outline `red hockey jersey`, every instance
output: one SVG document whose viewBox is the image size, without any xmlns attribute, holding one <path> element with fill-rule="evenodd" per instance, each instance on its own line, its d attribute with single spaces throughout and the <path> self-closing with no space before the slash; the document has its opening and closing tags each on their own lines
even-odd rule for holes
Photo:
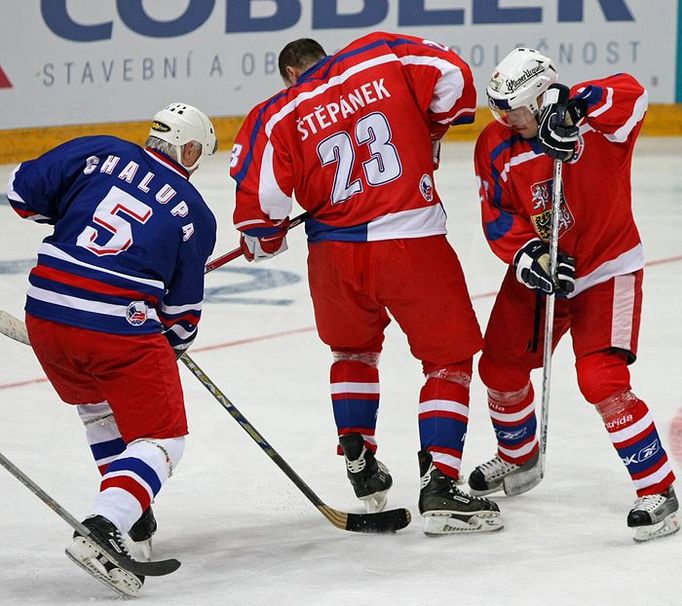
<svg viewBox="0 0 682 606">
<path fill-rule="evenodd" d="M 588 112 L 580 127 L 579 145 L 572 159 L 563 166 L 563 188 L 559 232 L 559 249 L 576 258 L 576 287 L 573 296 L 614 276 L 630 273 L 643 267 L 644 263 L 640 237 L 633 218 L 631 203 L 631 163 L 634 146 L 648 105 L 646 90 L 630 75 L 619 74 L 603 79 L 582 83 L 571 88 L 571 97 L 577 96 L 587 100 Z M 502 124 L 494 121 L 484 129 L 476 143 L 474 161 L 482 207 L 482 219 L 486 237 L 494 253 L 507 263 L 511 263 L 518 249 L 533 238 L 549 239 L 554 160 L 541 152 L 536 139 L 524 139 Z"/>
<path fill-rule="evenodd" d="M 230 173 L 237 183 L 234 221 L 237 229 L 259 236 L 292 212 L 292 195 L 311 216 L 305 227 L 310 241 L 327 240 L 367 241 L 409 237 L 422 237 L 445 233 L 445 216 L 433 180 L 432 139 L 439 139 L 451 124 L 472 123 L 477 100 L 470 68 L 449 48 L 420 38 L 379 32 L 364 36 L 333 55 L 325 57 L 299 77 L 298 82 L 255 107 L 247 117 L 238 134 L 233 148 Z"/>
</svg>

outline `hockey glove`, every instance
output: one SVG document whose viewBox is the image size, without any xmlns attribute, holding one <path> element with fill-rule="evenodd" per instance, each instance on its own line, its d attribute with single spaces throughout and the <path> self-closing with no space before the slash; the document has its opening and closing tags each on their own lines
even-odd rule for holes
<svg viewBox="0 0 682 606">
<path fill-rule="evenodd" d="M 573 258 L 563 253 L 559 252 L 557 256 L 557 265 L 556 286 L 550 275 L 549 245 L 539 239 L 532 239 L 515 254 L 514 264 L 517 280 L 529 288 L 541 291 L 546 294 L 556 293 L 557 297 L 565 297 L 574 290 L 575 274 L 575 262 Z"/>
<path fill-rule="evenodd" d="M 538 141 L 543 152 L 556 160 L 567 161 L 572 158 L 578 138 L 579 127 L 567 123 L 571 121 L 567 109 L 569 88 L 559 84 L 552 84 L 546 92 L 539 121 Z"/>
<path fill-rule="evenodd" d="M 441 139 L 432 140 L 432 151 L 433 169 L 436 170 L 439 168 L 440 161 L 441 147 Z"/>
<path fill-rule="evenodd" d="M 586 100 L 578 97 L 570 98 L 567 104 L 567 112 L 570 124 L 577 125 L 582 119 L 586 117 L 588 108 Z"/>
<path fill-rule="evenodd" d="M 575 288 L 575 259 L 568 255 L 558 251 L 557 259 L 556 280 L 556 287 L 555 291 L 558 298 L 565 298 L 573 292 Z"/>
<path fill-rule="evenodd" d="M 270 234 L 260 237 L 243 233 L 241 234 L 240 243 L 241 248 L 245 257 L 249 261 L 259 262 L 286 251 L 288 248 L 286 237 L 290 219 L 286 218 L 272 229 Z"/>
<path fill-rule="evenodd" d="M 184 354 L 188 351 L 193 342 L 196 337 L 196 332 L 195 335 L 188 341 L 178 344 L 172 346 L 176 359 L 179 360 L 182 356 Z"/>
</svg>

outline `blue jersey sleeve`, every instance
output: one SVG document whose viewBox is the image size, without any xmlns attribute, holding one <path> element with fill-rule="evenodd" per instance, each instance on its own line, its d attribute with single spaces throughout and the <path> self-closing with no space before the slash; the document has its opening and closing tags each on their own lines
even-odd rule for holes
<svg viewBox="0 0 682 606">
<path fill-rule="evenodd" d="M 90 154 L 94 154 L 102 148 L 102 140 L 108 137 L 92 137 L 74 139 L 52 149 L 36 159 L 21 163 L 13 172 L 8 183 L 7 196 L 12 207 L 23 218 L 53 225 L 62 217 L 66 210 L 66 204 L 70 199 L 66 194 L 83 170 L 83 159 Z"/>
<path fill-rule="evenodd" d="M 201 225 L 192 225 L 193 234 L 185 232 L 183 237 L 190 237 L 180 245 L 179 257 L 173 277 L 161 305 L 159 316 L 164 327 L 163 333 L 174 349 L 186 349 L 196 337 L 198 324 L 201 317 L 204 288 L 204 267 L 214 248 L 216 228 L 215 219 L 209 210 L 200 216 Z"/>
</svg>

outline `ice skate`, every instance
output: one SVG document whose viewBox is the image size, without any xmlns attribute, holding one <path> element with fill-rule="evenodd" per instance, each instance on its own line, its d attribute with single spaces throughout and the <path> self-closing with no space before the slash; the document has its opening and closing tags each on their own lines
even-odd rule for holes
<svg viewBox="0 0 682 606">
<path fill-rule="evenodd" d="M 150 561 L 152 554 L 152 538 L 157 529 L 157 523 L 151 506 L 144 511 L 140 517 L 131 528 L 128 535 L 131 540 L 140 550 L 144 558 Z"/>
<path fill-rule="evenodd" d="M 676 515 L 679 505 L 673 488 L 669 487 L 665 492 L 637 498 L 628 515 L 627 521 L 628 527 L 636 528 L 633 538 L 636 542 L 641 542 L 675 533 L 680 529 L 680 523 Z"/>
<path fill-rule="evenodd" d="M 509 496 L 519 495 L 530 490 L 542 480 L 541 470 L 538 464 L 538 452 L 532 458 L 522 465 L 507 462 L 496 455 L 490 460 L 479 465 L 469 475 L 468 482 L 472 495 L 483 496 L 502 490 Z"/>
<path fill-rule="evenodd" d="M 383 510 L 387 501 L 387 493 L 392 485 L 392 478 L 386 466 L 375 458 L 374 453 L 365 447 L 363 438 L 358 432 L 340 436 L 339 441 L 344 454 L 347 470 L 347 475 L 353 487 L 356 497 L 364 502 L 366 511 L 370 513 L 375 513 Z"/>
<path fill-rule="evenodd" d="M 119 567 L 114 563 L 110 561 L 106 553 L 90 538 L 81 536 L 78 532 L 74 532 L 73 543 L 65 548 L 65 552 L 68 557 L 88 573 L 124 597 L 133 597 L 137 595 L 144 582 L 144 577 L 134 574 Z M 89 529 L 92 536 L 112 550 L 125 555 L 129 555 L 122 536 L 118 529 L 108 519 L 98 515 L 86 519 L 81 523 Z"/>
<path fill-rule="evenodd" d="M 428 536 L 493 531 L 504 527 L 498 505 L 487 499 L 469 495 L 459 489 L 454 479 L 444 474 L 433 464 L 431 455 L 427 451 L 423 450 L 418 452 L 421 480 L 421 488 L 419 502 L 420 512 L 424 518 L 424 533 Z"/>
</svg>

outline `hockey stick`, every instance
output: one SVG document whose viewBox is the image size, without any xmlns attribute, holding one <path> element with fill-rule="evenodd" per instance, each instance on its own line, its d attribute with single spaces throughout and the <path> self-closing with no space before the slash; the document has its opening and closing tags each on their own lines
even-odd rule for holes
<svg viewBox="0 0 682 606">
<path fill-rule="evenodd" d="M 163 576 L 174 572 L 180 565 L 179 560 L 173 559 L 145 562 L 135 560 L 125 555 L 112 551 L 110 547 L 104 545 L 91 535 L 90 531 L 10 461 L 0 452 L 0 464 L 37 496 L 82 536 L 87 537 L 95 543 L 106 553 L 109 560 L 121 568 L 138 575 L 149 576 Z M 0 310 L 0 332 L 12 339 L 23 344 L 31 346 L 25 325 L 22 321 L 3 310 Z"/>
<path fill-rule="evenodd" d="M 30 346 L 24 323 L 4 310 L 0 310 L 0 332 L 10 338 Z M 211 261 L 207 262 L 204 269 L 204 273 L 208 273 L 243 255 L 243 250 L 239 247 Z M 309 215 L 306 211 L 293 218 L 289 225 L 289 230 L 305 222 Z"/>
<path fill-rule="evenodd" d="M 504 478 L 504 492 L 509 496 L 514 496 L 527 492 L 538 484 L 543 479 L 545 472 L 546 450 L 548 427 L 548 417 L 554 320 L 555 294 L 553 293 L 545 297 L 545 317 L 543 351 L 543 366 L 539 453 L 537 463 L 530 467 L 519 471 Z M 550 264 L 549 269 L 550 275 L 556 286 L 556 275 L 558 251 L 558 240 L 560 205 L 562 193 L 562 164 L 561 160 L 554 160 L 553 188 L 549 245 Z"/>
<path fill-rule="evenodd" d="M 190 371 L 206 388 L 221 405 L 225 409 L 296 486 L 313 504 L 331 524 L 340 529 L 357 532 L 377 533 L 394 532 L 405 527 L 410 523 L 411 517 L 409 510 L 402 508 L 376 513 L 356 514 L 339 511 L 325 504 L 317 495 L 250 423 L 214 383 L 197 365 L 188 355 L 184 354 L 180 359 Z"/>
<path fill-rule="evenodd" d="M 544 477 L 548 428 L 548 417 L 552 355 L 555 300 L 555 293 L 546 296 L 544 341 L 543 346 L 543 367 L 541 413 L 540 430 L 540 478 Z M 550 275 L 556 285 L 556 278 L 558 251 L 559 219 L 562 194 L 562 160 L 554 160 L 554 170 L 551 215 L 551 228 L 549 242 L 550 263 L 549 267 Z"/>
<path fill-rule="evenodd" d="M 213 260 L 206 263 L 204 272 L 208 273 L 243 255 L 243 251 L 241 247 L 239 247 Z M 308 217 L 308 213 L 304 212 L 292 219 L 289 224 L 288 231 L 304 222 Z"/>
<path fill-rule="evenodd" d="M 25 324 L 20 320 L 7 312 L 3 310 L 0 310 L 0 332 L 10 338 L 26 345 L 30 345 Z"/>
<path fill-rule="evenodd" d="M 80 535 L 87 538 L 98 546 L 110 561 L 119 567 L 135 574 L 145 576 L 162 576 L 172 573 L 180 567 L 180 561 L 172 559 L 144 562 L 137 561 L 124 554 L 113 551 L 108 545 L 104 544 L 91 534 L 90 530 L 82 524 L 24 473 L 0 452 L 0 463 L 3 467 L 54 511 L 74 529 Z"/>
<path fill-rule="evenodd" d="M 257 443 L 273 461 L 329 521 L 338 528 L 351 531 L 372 533 L 393 532 L 403 528 L 409 524 L 411 517 L 409 510 L 403 508 L 372 514 L 356 514 L 343 512 L 327 506 L 260 434 L 213 382 L 196 364 L 188 355 L 184 354 L 180 359 L 194 375 Z M 0 332 L 19 342 L 30 345 L 25 324 L 7 312 L 0 310 Z"/>
</svg>

